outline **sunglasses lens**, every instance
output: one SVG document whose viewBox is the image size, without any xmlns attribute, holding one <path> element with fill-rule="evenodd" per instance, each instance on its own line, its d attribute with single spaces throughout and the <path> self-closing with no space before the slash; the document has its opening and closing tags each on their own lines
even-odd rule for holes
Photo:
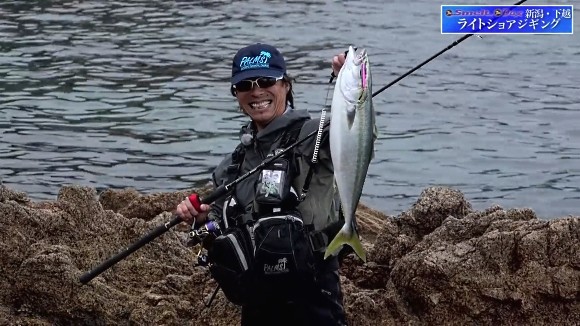
<svg viewBox="0 0 580 326">
<path fill-rule="evenodd" d="M 257 83 L 260 88 L 266 88 L 271 87 L 276 84 L 277 81 L 276 78 L 267 77 L 263 77 L 256 80 Z"/>
<path fill-rule="evenodd" d="M 246 92 L 251 90 L 253 85 L 252 81 L 248 80 L 242 80 L 234 85 L 236 90 L 240 92 Z"/>
</svg>

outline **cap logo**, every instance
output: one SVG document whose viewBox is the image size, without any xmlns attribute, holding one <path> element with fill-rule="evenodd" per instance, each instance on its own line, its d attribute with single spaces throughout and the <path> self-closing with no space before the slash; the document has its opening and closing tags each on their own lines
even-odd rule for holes
<svg viewBox="0 0 580 326">
<path fill-rule="evenodd" d="M 270 66 L 271 53 L 267 51 L 261 51 L 259 55 L 254 57 L 248 56 L 242 58 L 240 62 L 240 70 L 243 71 L 249 69 L 269 68 Z"/>
</svg>

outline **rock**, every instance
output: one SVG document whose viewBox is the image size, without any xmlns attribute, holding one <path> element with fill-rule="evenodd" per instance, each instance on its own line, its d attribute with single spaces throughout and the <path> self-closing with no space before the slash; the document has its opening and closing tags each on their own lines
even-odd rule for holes
<svg viewBox="0 0 580 326">
<path fill-rule="evenodd" d="M 357 214 L 360 232 L 368 258 L 366 265 L 353 254 L 346 255 L 340 270 L 349 325 L 442 324 L 572 324 L 580 322 L 580 220 L 577 216 L 541 221 L 530 209 L 504 209 L 496 205 L 482 211 L 474 211 L 461 192 L 450 188 L 435 187 L 425 189 L 413 207 L 398 216 L 389 216 L 360 204 Z M 195 189 L 177 192 L 143 195 L 132 189 L 106 190 L 98 196 L 93 188 L 74 186 L 63 187 L 55 201 L 33 202 L 24 194 L 1 186 L 0 191 L 0 214 L 3 223 L 0 229 L 0 324 L 45 325 L 64 324 L 103 325 L 107 324 L 206 325 L 239 325 L 239 308 L 228 302 L 220 290 L 209 308 L 203 305 L 214 293 L 216 285 L 205 267 L 194 267 L 197 249 L 183 246 L 188 226 L 179 225 L 153 240 L 84 285 L 79 280 L 80 276 L 137 240 L 154 228 L 170 220 L 176 205 Z M 202 196 L 212 189 L 204 188 L 198 191 Z"/>
<path fill-rule="evenodd" d="M 427 234 L 438 228 L 447 217 L 452 216 L 460 219 L 472 211 L 471 204 L 468 203 L 461 192 L 450 188 L 440 187 L 431 187 L 422 191 L 419 198 L 410 210 L 402 216 L 402 222 L 405 223 L 420 236 Z"/>
<path fill-rule="evenodd" d="M 25 204 L 30 202 L 30 200 L 24 192 L 20 192 L 8 189 L 7 187 L 2 184 L 1 180 L 0 179 L 0 202 L 11 201 L 16 201 L 16 202 Z"/>
<path fill-rule="evenodd" d="M 197 192 L 202 197 L 207 194 L 213 189 L 208 185 L 200 189 L 190 189 L 169 193 L 158 193 L 147 195 L 141 195 L 131 188 L 119 190 L 108 189 L 102 192 L 99 200 L 104 207 L 119 213 L 127 218 L 137 218 L 149 220 L 163 212 L 175 210 L 178 204 L 191 194 Z"/>
<path fill-rule="evenodd" d="M 99 201 L 105 210 L 113 210 L 114 212 L 118 212 L 124 208 L 129 206 L 131 202 L 137 200 L 141 195 L 135 189 L 131 188 L 124 189 L 117 190 L 113 189 L 107 189 L 102 192 L 99 197 Z"/>
</svg>

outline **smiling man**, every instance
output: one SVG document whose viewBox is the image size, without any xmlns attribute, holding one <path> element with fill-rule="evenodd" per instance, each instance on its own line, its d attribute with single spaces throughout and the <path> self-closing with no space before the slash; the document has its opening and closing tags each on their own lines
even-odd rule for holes
<svg viewBox="0 0 580 326">
<path fill-rule="evenodd" d="M 233 60 L 231 84 L 232 82 L 232 94 L 237 97 L 241 110 L 251 117 L 258 131 L 263 129 L 275 118 L 281 115 L 286 111 L 287 105 L 293 106 L 291 87 L 291 82 L 286 73 L 285 60 L 276 48 L 265 44 L 254 44 L 239 50 Z"/>
<path fill-rule="evenodd" d="M 339 218 L 338 205 L 339 198 L 334 188 L 333 166 L 328 141 L 322 140 L 318 153 L 318 162 L 311 179 L 307 182 L 316 140 L 311 137 L 284 156 L 265 166 L 261 172 L 250 176 L 237 184 L 229 196 L 217 200 L 210 205 L 193 204 L 189 197 L 178 205 L 176 212 L 184 221 L 197 226 L 209 220 L 218 221 L 222 230 L 245 229 L 248 224 L 253 231 L 250 236 L 241 231 L 217 237 L 209 250 L 210 270 L 229 300 L 242 306 L 242 325 L 345 325 L 345 316 L 339 274 L 339 262 L 337 256 L 325 260 L 323 256 L 327 245 L 343 223 Z M 292 88 L 292 79 L 287 75 L 285 59 L 274 46 L 258 43 L 241 48 L 232 59 L 231 93 L 237 100 L 239 107 L 251 120 L 240 132 L 240 143 L 233 153 L 226 156 L 214 171 L 213 180 L 216 187 L 227 184 L 258 166 L 269 155 L 318 129 L 320 119 L 311 119 L 308 111 L 295 109 Z M 336 75 L 344 63 L 344 53 L 333 58 L 333 70 Z M 304 187 L 309 187 L 306 198 L 299 198 Z"/>
</svg>

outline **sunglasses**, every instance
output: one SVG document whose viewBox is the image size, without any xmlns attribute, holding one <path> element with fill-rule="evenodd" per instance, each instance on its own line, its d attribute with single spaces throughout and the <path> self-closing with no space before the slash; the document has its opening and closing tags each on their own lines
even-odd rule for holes
<svg viewBox="0 0 580 326">
<path fill-rule="evenodd" d="M 246 92 L 252 90 L 255 85 L 260 88 L 268 88 L 274 86 L 278 81 L 283 79 L 283 75 L 282 77 L 260 77 L 254 80 L 243 80 L 233 85 L 234 89 L 239 92 Z"/>
</svg>

